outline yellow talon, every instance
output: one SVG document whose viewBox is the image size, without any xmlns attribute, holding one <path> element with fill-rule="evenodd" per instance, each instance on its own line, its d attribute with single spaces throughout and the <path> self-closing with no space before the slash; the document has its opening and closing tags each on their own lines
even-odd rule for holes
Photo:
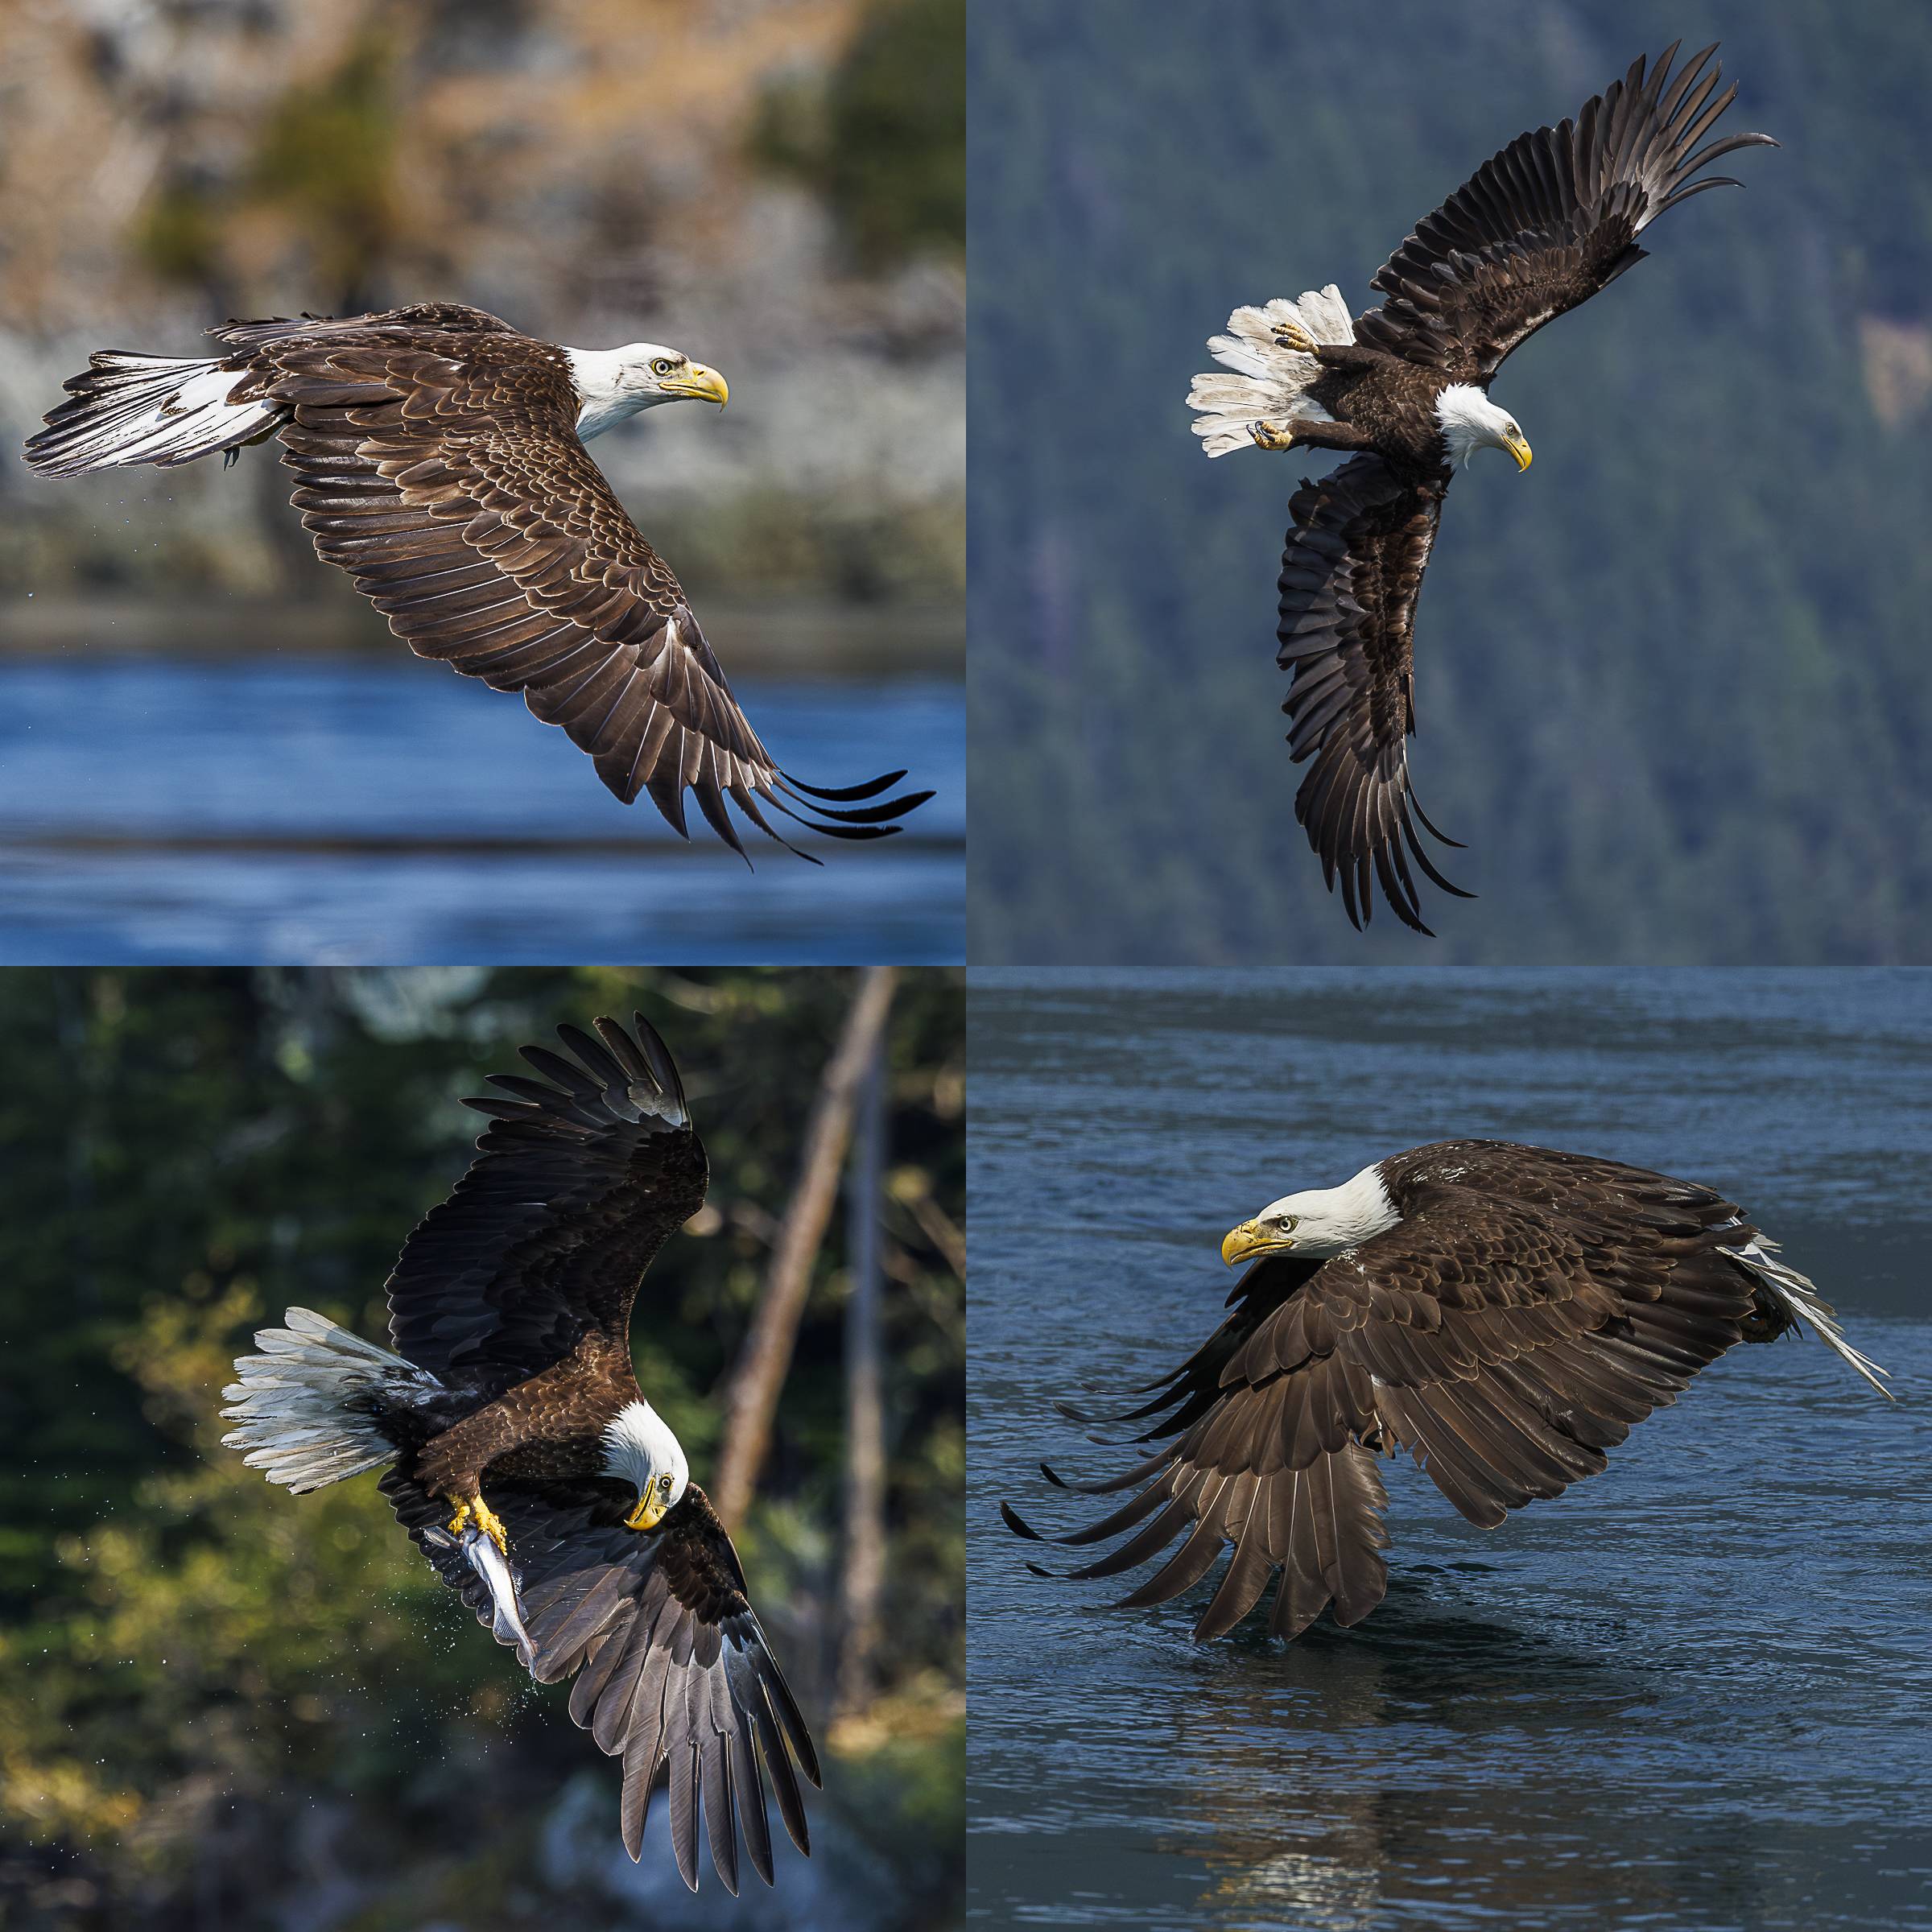
<svg viewBox="0 0 1932 1932">
<path fill-rule="evenodd" d="M 1257 447 L 1269 451 L 1286 451 L 1293 447 L 1292 434 L 1286 427 L 1261 419 L 1250 424 L 1249 430 L 1252 440 Z"/>
<path fill-rule="evenodd" d="M 1293 351 L 1305 354 L 1313 354 L 1317 345 L 1313 337 L 1298 322 L 1285 321 L 1275 324 L 1272 332 L 1279 345 Z"/>
<path fill-rule="evenodd" d="M 504 1525 L 479 1495 L 471 1507 L 477 1527 L 487 1534 L 506 1558 L 508 1554 L 507 1532 Z"/>
<path fill-rule="evenodd" d="M 460 1538 L 471 1525 L 488 1536 L 507 1558 L 507 1534 L 505 1525 L 480 1496 L 460 1503 L 448 1525 L 448 1534 Z"/>
</svg>

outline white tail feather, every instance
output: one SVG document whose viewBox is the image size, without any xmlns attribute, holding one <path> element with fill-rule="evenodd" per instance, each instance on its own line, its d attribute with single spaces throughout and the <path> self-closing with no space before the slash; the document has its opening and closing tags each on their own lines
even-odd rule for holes
<svg viewBox="0 0 1932 1932">
<path fill-rule="evenodd" d="M 42 474 L 70 477 L 108 467 L 151 464 L 172 466 L 241 445 L 275 426 L 286 413 L 283 405 L 260 396 L 236 403 L 228 398 L 246 374 L 215 360 L 171 358 L 105 350 L 90 357 L 91 369 L 68 385 L 71 395 L 27 445 L 27 460 Z"/>
<path fill-rule="evenodd" d="M 370 1410 L 378 1405 L 408 1407 L 438 1392 L 442 1385 L 424 1371 L 307 1309 L 291 1308 L 285 1312 L 286 1328 L 258 1331 L 254 1340 L 264 1352 L 237 1360 L 237 1381 L 225 1389 L 224 1418 L 241 1425 L 222 1439 L 227 1446 L 246 1450 L 244 1462 L 299 1494 L 392 1461 L 396 1449 L 377 1426 Z"/>
<path fill-rule="evenodd" d="M 1831 1305 L 1824 1299 L 1814 1282 L 1775 1257 L 1780 1245 L 1761 1234 L 1742 1249 L 1725 1249 L 1789 1315 L 1811 1327 L 1830 1347 L 1889 1399 L 1895 1399 L 1880 1378 L 1889 1374 L 1846 1340 Z"/>
<path fill-rule="evenodd" d="M 1253 445 L 1251 427 L 1257 420 L 1282 421 L 1294 416 L 1328 421 L 1327 412 L 1305 395 L 1321 367 L 1313 357 L 1286 347 L 1273 332 L 1282 323 L 1295 323 L 1317 343 L 1352 343 L 1352 317 L 1338 288 L 1331 284 L 1319 291 L 1307 291 L 1294 302 L 1278 298 L 1261 307 L 1238 308 L 1229 318 L 1228 334 L 1213 337 L 1208 344 L 1216 361 L 1235 374 L 1227 377 L 1208 371 L 1195 377 L 1188 405 L 1199 412 L 1193 427 L 1210 458 Z"/>
</svg>

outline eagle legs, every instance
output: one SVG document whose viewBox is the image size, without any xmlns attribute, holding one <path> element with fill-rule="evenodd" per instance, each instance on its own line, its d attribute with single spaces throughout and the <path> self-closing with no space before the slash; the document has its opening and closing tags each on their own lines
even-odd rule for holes
<svg viewBox="0 0 1932 1932">
<path fill-rule="evenodd" d="M 1249 433 L 1256 446 L 1265 450 L 1286 451 L 1294 448 L 1320 448 L 1345 452 L 1358 452 L 1375 448 L 1373 434 L 1347 423 L 1325 419 L 1297 417 L 1282 421 L 1261 418 L 1249 425 Z"/>
</svg>

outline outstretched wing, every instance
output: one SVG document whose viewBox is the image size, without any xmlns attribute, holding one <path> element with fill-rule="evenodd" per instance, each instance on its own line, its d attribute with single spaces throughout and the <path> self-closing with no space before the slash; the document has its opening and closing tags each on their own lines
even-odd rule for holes
<svg viewBox="0 0 1932 1932">
<path fill-rule="evenodd" d="M 1664 212 L 1707 188 L 1740 184 L 1728 176 L 1692 180 L 1718 157 L 1748 145 L 1778 145 L 1763 134 L 1742 133 L 1698 146 L 1735 98 L 1736 84 L 1713 98 L 1721 75 L 1709 47 L 1670 78 L 1674 42 L 1647 74 L 1645 58 L 1571 120 L 1519 136 L 1417 227 L 1372 279 L 1388 299 L 1357 320 L 1356 340 L 1466 381 L 1486 382 L 1510 352 L 1547 322 L 1588 299 L 1644 256 L 1636 237 Z"/>
<path fill-rule="evenodd" d="M 639 532 L 575 433 L 576 402 L 561 356 L 522 337 L 477 329 L 456 336 L 299 331 L 261 343 L 257 353 L 270 367 L 264 394 L 291 412 L 279 432 L 298 483 L 291 497 L 323 559 L 342 568 L 418 655 L 440 658 L 498 689 L 521 691 L 537 717 L 564 728 L 625 803 L 646 790 L 667 822 L 684 834 L 687 790 L 721 839 L 743 852 L 725 800 L 775 839 L 766 806 L 823 835 L 853 840 L 885 836 L 926 794 L 881 799 L 902 772 L 839 791 L 809 786 L 782 772 L 750 728 L 675 576 Z"/>
<path fill-rule="evenodd" d="M 1337 1622 L 1351 1625 L 1368 1614 L 1386 1591 L 1385 1492 L 1369 1443 L 1376 1439 L 1373 1410 L 1356 1400 L 1344 1414 L 1326 1415 L 1311 1401 L 1311 1378 L 1255 1370 L 1282 1311 L 1304 1294 L 1322 1265 L 1286 1256 L 1264 1258 L 1245 1272 L 1230 1298 L 1235 1312 L 1141 1406 L 1111 1419 L 1062 1407 L 1076 1422 L 1151 1420 L 1136 1440 L 1176 1439 L 1137 1467 L 1100 1483 L 1068 1484 L 1044 1464 L 1042 1472 L 1056 1485 L 1095 1494 L 1144 1485 L 1113 1514 L 1069 1534 L 1044 1539 L 1007 1504 L 1001 1506 L 1007 1525 L 1026 1538 L 1087 1546 L 1133 1530 L 1123 1544 L 1071 1574 L 1079 1579 L 1117 1575 L 1182 1543 L 1153 1575 L 1122 1600 L 1129 1608 L 1167 1601 L 1198 1584 L 1228 1544 L 1236 1554 L 1193 1633 L 1201 1641 L 1226 1633 L 1253 1609 L 1274 1572 L 1282 1573 L 1271 1614 L 1271 1633 L 1295 1637 L 1331 1602 Z"/>
<path fill-rule="evenodd" d="M 1439 519 L 1449 473 L 1422 482 L 1402 478 L 1377 454 L 1358 456 L 1318 482 L 1304 481 L 1290 504 L 1290 526 L 1280 577 L 1279 663 L 1293 675 L 1283 708 L 1292 721 L 1288 739 L 1294 762 L 1314 761 L 1297 794 L 1294 810 L 1333 890 L 1339 874 L 1345 910 L 1358 929 L 1373 913 L 1373 877 L 1399 919 L 1426 934 L 1410 857 L 1430 881 L 1458 896 L 1471 896 L 1443 877 L 1424 851 L 1417 828 L 1451 844 L 1430 823 L 1412 795 L 1406 740 L 1414 734 L 1413 642 L 1416 601 Z"/>
<path fill-rule="evenodd" d="M 489 1400 L 566 1356 L 592 1327 L 623 1340 L 638 1281 L 666 1239 L 703 1205 L 708 1174 L 704 1149 L 689 1121 L 678 1071 L 663 1042 L 640 1015 L 634 1017 L 634 1038 L 608 1018 L 596 1020 L 597 1040 L 570 1025 L 558 1029 L 570 1059 L 536 1046 L 522 1048 L 522 1056 L 543 1080 L 492 1075 L 491 1082 L 514 1098 L 466 1101 L 493 1119 L 463 1179 L 411 1234 L 387 1285 L 393 1344 L 407 1360 Z"/>
<path fill-rule="evenodd" d="M 539 1681 L 555 1683 L 574 1674 L 570 1716 L 622 1765 L 621 1830 L 626 1851 L 638 1859 L 653 1792 L 667 1790 L 673 1854 L 686 1884 L 696 1890 L 700 1823 L 720 1880 L 737 1893 L 739 1832 L 753 1868 L 768 1885 L 774 1880 L 766 1782 L 793 1843 L 808 1852 L 808 1829 L 794 1764 L 815 1787 L 822 1777 L 808 1731 L 749 1601 L 735 1549 L 701 1488 L 692 1484 L 654 1533 L 638 1534 L 622 1524 L 629 1500 L 613 1484 L 607 1498 L 596 1483 L 541 1487 L 497 1481 L 489 1498 L 506 1525 Z M 380 1486 L 414 1541 L 487 1629 L 494 1616 L 486 1587 L 448 1537 L 436 1535 L 449 1507 L 393 1471 Z"/>
<path fill-rule="evenodd" d="M 1605 1466 L 1604 1451 L 1740 1337 L 1752 1304 L 1752 1279 L 1721 1249 L 1749 1238 L 1734 1208 L 1707 1191 L 1606 1163 L 1583 1163 L 1542 1191 L 1564 1204 L 1505 1199 L 1451 1185 L 1434 1186 L 1403 1223 L 1351 1253 L 1314 1266 L 1290 1256 L 1261 1260 L 1241 1278 L 1235 1315 L 1136 1418 L 1166 1410 L 1139 1439 L 1179 1439 L 1142 1467 L 1096 1488 L 1146 1485 L 1113 1516 L 1060 1541 L 1092 1542 L 1142 1524 L 1137 1535 L 1075 1576 L 1113 1575 L 1187 1539 L 1129 1603 L 1162 1602 L 1199 1583 L 1226 1544 L 1235 1554 L 1195 1633 L 1215 1637 L 1241 1621 L 1281 1571 L 1269 1628 L 1292 1638 L 1332 1600 L 1338 1623 L 1358 1621 L 1385 1591 L 1382 1488 L 1373 1452 L 1406 1446 L 1463 1516 L 1484 1526 Z"/>
</svg>

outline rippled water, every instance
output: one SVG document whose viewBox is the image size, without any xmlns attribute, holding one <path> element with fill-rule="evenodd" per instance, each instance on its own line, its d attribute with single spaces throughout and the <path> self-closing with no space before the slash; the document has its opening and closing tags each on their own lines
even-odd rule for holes
<svg viewBox="0 0 1932 1932">
<path fill-rule="evenodd" d="M 804 684 L 741 680 L 738 693 L 774 756 L 812 782 L 844 785 L 903 764 L 910 785 L 937 791 L 897 837 L 861 848 L 807 841 L 828 862 L 808 865 L 745 828 L 754 871 L 715 839 L 691 807 L 692 841 L 679 841 L 649 804 L 626 808 L 605 791 L 588 759 L 513 697 L 408 658 L 299 656 L 242 663 L 134 656 L 0 662 L 0 963 L 249 960 L 382 963 L 568 960 L 951 961 L 964 958 L 964 715 L 959 686 L 936 681 Z"/>
<path fill-rule="evenodd" d="M 1307 1932 L 1442 1927 L 1877 1928 L 1932 1924 L 1932 1507 L 1926 1484 L 1932 1442 L 1932 976 L 1812 973 L 1069 977 L 975 972 L 971 1000 L 971 1912 L 994 1925 L 1290 1928 Z M 1395 1148 L 1469 1133 L 1604 1153 L 1709 1182 L 1739 1197 L 1836 1302 L 1855 1338 L 1897 1375 L 1902 1400 L 1889 1407 L 1814 1341 L 1734 1349 L 1611 1455 L 1609 1470 L 1485 1533 L 1465 1524 L 1412 1463 L 1389 1466 L 1390 1593 L 1353 1632 L 1323 1624 L 1290 1648 L 1266 1639 L 1265 1610 L 1230 1639 L 1196 1646 L 1188 1634 L 1216 1580 L 1155 1611 L 1108 1609 L 1121 1584 L 1036 1579 L 995 1513 L 1002 1495 L 1054 1525 L 1100 1512 L 1040 1482 L 1039 1457 L 1086 1474 L 1122 1466 L 1053 1414 L 1049 1397 L 1091 1385 L 1112 1392 L 1163 1370 L 1215 1322 L 1230 1281 L 1216 1251 L 1224 1230 L 1290 1188 L 1333 1183 Z"/>
</svg>

